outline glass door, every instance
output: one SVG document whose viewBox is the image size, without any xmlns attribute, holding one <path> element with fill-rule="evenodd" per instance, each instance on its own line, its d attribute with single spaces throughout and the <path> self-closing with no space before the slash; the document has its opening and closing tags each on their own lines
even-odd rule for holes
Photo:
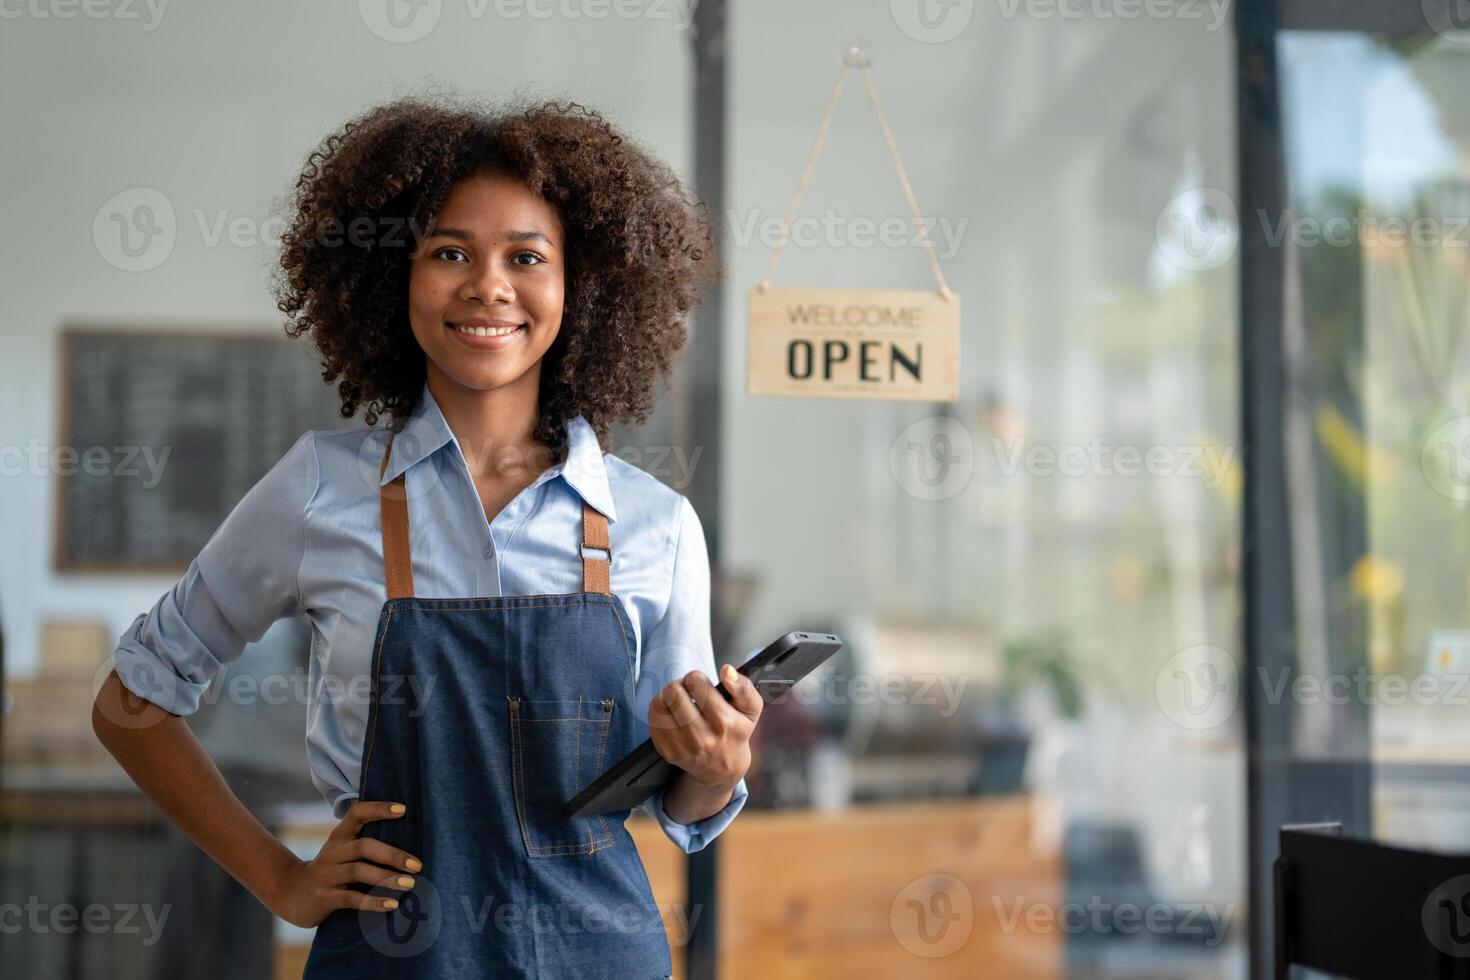
<svg viewBox="0 0 1470 980">
<path fill-rule="evenodd" d="M 1242 322 L 1247 473 L 1247 660 L 1242 680 L 1250 706 L 1253 975 L 1264 975 L 1270 952 L 1269 871 L 1281 823 L 1340 821 L 1347 833 L 1424 847 L 1470 850 L 1470 432 L 1470 113 L 1462 96 L 1470 79 L 1470 35 L 1452 18 L 1454 4 L 1415 4 L 1260 4 L 1241 12 Z"/>
</svg>

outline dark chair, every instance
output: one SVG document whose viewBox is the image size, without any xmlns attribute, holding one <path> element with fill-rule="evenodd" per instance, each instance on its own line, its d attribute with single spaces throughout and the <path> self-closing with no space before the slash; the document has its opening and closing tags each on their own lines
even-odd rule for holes
<svg viewBox="0 0 1470 980">
<path fill-rule="evenodd" d="M 1280 835 L 1280 855 L 1274 865 L 1275 978 L 1288 980 L 1293 964 L 1357 980 L 1470 980 L 1470 855 L 1444 854 L 1386 845 L 1375 841 L 1341 836 L 1341 824 L 1283 826 Z"/>
</svg>

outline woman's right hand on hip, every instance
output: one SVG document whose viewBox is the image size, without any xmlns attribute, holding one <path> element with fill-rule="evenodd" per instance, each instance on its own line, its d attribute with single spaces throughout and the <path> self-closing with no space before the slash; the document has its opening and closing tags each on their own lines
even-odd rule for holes
<svg viewBox="0 0 1470 980">
<path fill-rule="evenodd" d="M 277 884 L 270 907 L 274 914 L 299 927 L 314 927 L 338 908 L 387 911 L 397 907 L 397 899 L 367 893 L 346 886 L 352 883 L 361 883 L 376 888 L 386 887 L 403 891 L 413 887 L 414 880 L 409 873 L 422 871 L 422 862 L 406 852 L 378 840 L 359 836 L 363 827 L 371 821 L 401 818 L 407 810 L 403 803 L 357 801 L 352 805 L 328 837 L 317 856 L 310 861 L 299 860 L 286 868 Z"/>
</svg>

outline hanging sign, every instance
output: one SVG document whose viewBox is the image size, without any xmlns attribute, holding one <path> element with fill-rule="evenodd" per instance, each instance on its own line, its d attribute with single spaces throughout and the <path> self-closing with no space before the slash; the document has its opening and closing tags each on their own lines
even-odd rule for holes
<svg viewBox="0 0 1470 980">
<path fill-rule="evenodd" d="M 873 84 L 866 55 L 856 48 L 848 51 L 769 263 L 765 278 L 747 293 L 747 391 L 753 395 L 797 396 L 953 402 L 958 398 L 959 331 L 959 298 L 946 284 L 932 243 L 925 237 L 923 243 L 938 290 L 777 287 L 771 284 L 772 275 L 831 122 L 849 68 L 860 68 L 901 185 L 919 228 L 926 227 Z"/>
<path fill-rule="evenodd" d="M 951 293 L 949 300 L 933 290 L 832 289 L 754 286 L 748 293 L 748 393 L 755 395 L 861 398 L 950 402 L 958 398 L 958 343 L 959 299 Z"/>
</svg>

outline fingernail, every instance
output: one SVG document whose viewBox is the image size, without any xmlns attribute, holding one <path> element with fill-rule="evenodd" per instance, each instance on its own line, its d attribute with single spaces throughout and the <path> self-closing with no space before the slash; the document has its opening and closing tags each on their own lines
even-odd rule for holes
<svg viewBox="0 0 1470 980">
<path fill-rule="evenodd" d="M 406 876 L 399 876 L 397 880 L 398 884 L 403 887 L 412 887 L 414 883 L 414 879 Z"/>
<path fill-rule="evenodd" d="M 393 899 L 386 899 L 383 904 L 385 908 L 390 909 L 397 908 L 399 903 Z"/>
<path fill-rule="evenodd" d="M 390 806 L 391 812 L 400 814 L 406 812 L 406 805 L 399 803 L 395 803 Z"/>
<path fill-rule="evenodd" d="M 408 858 L 405 863 L 410 871 L 419 871 L 423 866 L 422 862 L 418 859 L 414 858 Z"/>
</svg>

